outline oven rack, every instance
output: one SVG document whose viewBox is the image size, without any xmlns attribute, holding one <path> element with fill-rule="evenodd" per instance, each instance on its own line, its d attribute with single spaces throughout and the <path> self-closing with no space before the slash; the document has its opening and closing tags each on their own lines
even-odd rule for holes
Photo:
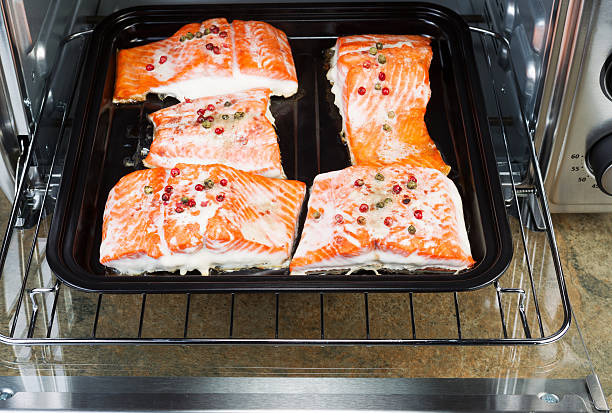
<svg viewBox="0 0 612 413">
<path fill-rule="evenodd" d="M 71 127 L 70 116 L 74 93 L 68 93 L 66 101 L 56 100 L 45 113 L 49 94 L 65 50 L 78 39 L 86 45 L 91 29 L 66 37 L 47 85 L 39 121 L 30 135 L 17 182 L 14 202 L 0 253 L 0 277 L 9 277 L 20 285 L 15 291 L 3 291 L 8 310 L 0 313 L 0 342 L 11 345 L 166 345 L 170 344 L 317 345 L 528 345 L 552 343 L 562 337 L 570 327 L 571 310 L 533 139 L 533 129 L 522 111 L 516 125 L 502 112 L 503 102 L 509 95 L 500 91 L 509 85 L 494 68 L 493 51 L 510 45 L 501 34 L 472 26 L 474 44 L 482 48 L 487 71 L 484 75 L 493 87 L 494 113 L 489 119 L 492 135 L 503 142 L 504 153 L 499 169 L 508 172 L 501 175 L 508 215 L 512 222 L 515 256 L 507 271 L 496 281 L 483 289 L 468 292 L 387 294 L 349 293 L 355 304 L 340 322 L 334 293 L 300 294 L 297 300 L 295 294 L 277 292 L 266 294 L 228 293 L 214 296 L 220 302 L 210 314 L 199 312 L 197 320 L 202 325 L 202 319 L 215 328 L 193 331 L 196 308 L 203 299 L 209 300 L 211 296 L 204 294 L 104 294 L 80 292 L 64 285 L 53 274 L 45 261 L 44 246 L 54 204 L 54 192 L 61 176 L 62 155 L 66 150 L 64 136 Z M 530 158 L 529 175 L 519 183 L 513 165 L 508 143 L 508 129 L 512 126 L 525 128 Z M 45 167 L 33 163 L 41 134 L 39 127 L 49 117 L 58 131 L 50 164 Z M 286 306 L 305 297 L 311 302 L 298 324 L 305 323 L 313 327 L 303 334 L 285 334 Z M 268 328 L 250 321 L 249 305 L 241 305 L 247 300 L 272 309 L 266 321 Z M 396 322 L 391 321 L 392 330 L 381 335 L 379 326 L 381 319 L 387 317 L 384 307 L 391 300 L 401 309 Z M 431 337 L 427 330 L 430 321 L 440 314 L 445 314 L 448 330 L 441 336 Z M 126 311 L 132 318 L 112 321 L 118 305 L 129 307 Z M 554 302 L 552 318 L 539 304 L 543 297 Z M 81 47 L 76 74 L 81 74 L 86 47 Z M 165 309 L 170 315 L 163 314 L 156 325 L 149 321 Z M 246 335 L 238 331 L 245 319 L 250 326 Z M 30 180 L 33 168 L 45 179 Z M 101 331 L 109 323 L 113 325 L 108 333 Z M 33 227 L 20 226 L 23 222 L 34 222 Z M 150 301 L 162 301 L 162 306 L 152 305 Z M 2 289 L 7 289 L 7 280 L 2 280 Z M 533 231 L 534 223 L 544 232 Z M 351 327 L 338 328 L 340 323 Z"/>
</svg>

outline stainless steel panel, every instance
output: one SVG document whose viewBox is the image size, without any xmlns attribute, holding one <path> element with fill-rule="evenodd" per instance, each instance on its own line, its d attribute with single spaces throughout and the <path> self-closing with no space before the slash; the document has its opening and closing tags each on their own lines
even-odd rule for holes
<svg viewBox="0 0 612 413">
<path fill-rule="evenodd" d="M 107 411 L 191 411 L 214 412 L 263 411 L 342 411 L 346 412 L 369 411 L 481 411 L 504 412 L 594 412 L 593 406 L 583 380 L 501 379 L 385 379 L 267 378 L 111 378 L 67 378 L 60 389 L 53 385 L 53 378 L 41 377 L 39 383 L 48 390 L 30 388 L 8 377 L 6 383 L 13 395 L 5 401 L 0 401 L 0 407 L 9 411 L 80 411 L 84 410 Z"/>
<path fill-rule="evenodd" d="M 607 0 L 592 2 L 584 2 L 579 18 L 575 38 L 567 38 L 561 53 L 572 53 L 568 58 L 569 64 L 559 59 L 557 67 L 548 70 L 560 70 L 553 84 L 550 84 L 552 100 L 561 98 L 559 108 L 549 107 L 542 110 L 538 134 L 544 152 L 549 152 L 545 184 L 552 212 L 612 212 L 612 197 L 603 193 L 598 187 L 594 177 L 586 164 L 587 151 L 598 139 L 612 132 L 612 101 L 608 99 L 601 85 L 601 71 L 606 60 L 612 53 L 612 1 Z M 566 35 L 571 32 L 566 29 Z"/>
</svg>

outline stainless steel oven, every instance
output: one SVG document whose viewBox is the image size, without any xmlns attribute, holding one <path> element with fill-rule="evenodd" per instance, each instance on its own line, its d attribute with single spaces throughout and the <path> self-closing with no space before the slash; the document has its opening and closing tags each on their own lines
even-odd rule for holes
<svg viewBox="0 0 612 413">
<path fill-rule="evenodd" d="M 609 168 L 600 141 L 610 133 L 610 56 L 610 1 L 510 0 L 434 1 L 457 12 L 469 24 L 494 147 L 514 248 L 512 263 L 500 278 L 483 289 L 456 293 L 334 293 L 114 294 L 87 293 L 60 283 L 46 262 L 45 248 L 67 150 L 67 137 L 75 122 L 75 104 L 81 73 L 97 69 L 83 64 L 93 29 L 103 18 L 125 7 L 169 1 L 73 0 L 2 0 L 0 35 L 2 77 L 0 99 L 2 156 L 0 185 L 8 198 L 1 203 L 6 232 L 0 252 L 0 407 L 15 410 L 176 410 L 227 411 L 250 410 L 440 411 L 459 410 L 521 411 L 607 411 L 606 402 L 570 306 L 550 216 L 551 210 L 612 210 L 612 198 L 599 190 L 607 188 Z M 589 97 L 597 100 L 597 112 L 587 104 Z"/>
</svg>

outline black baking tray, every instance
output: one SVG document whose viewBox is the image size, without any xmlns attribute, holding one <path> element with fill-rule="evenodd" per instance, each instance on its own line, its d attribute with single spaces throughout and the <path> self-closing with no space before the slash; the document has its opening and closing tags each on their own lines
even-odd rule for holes
<svg viewBox="0 0 612 413">
<path fill-rule="evenodd" d="M 79 91 L 77 111 L 47 247 L 47 257 L 52 270 L 66 284 L 86 291 L 135 293 L 152 292 L 287 291 L 459 291 L 480 288 L 493 281 L 505 271 L 512 257 L 512 242 L 477 74 L 469 29 L 460 16 L 443 7 L 422 3 L 373 3 L 353 5 L 343 4 L 271 4 L 144 7 L 122 10 L 104 19 L 94 30 Z M 127 173 L 143 168 L 138 153 L 151 142 L 146 114 L 178 102 L 170 98 L 162 101 L 152 95 L 142 104 L 112 105 L 116 51 L 170 36 L 184 24 L 214 17 L 266 21 L 288 34 L 298 75 L 299 92 L 289 99 L 272 98 L 271 110 L 275 118 L 283 164 L 289 179 L 301 180 L 310 185 L 317 174 L 346 167 L 350 164 L 347 149 L 339 137 L 341 121 L 326 79 L 326 50 L 334 45 L 336 37 L 361 33 L 419 34 L 431 37 L 434 55 L 430 71 L 432 95 L 427 109 L 426 122 L 431 135 L 452 170 L 449 176 L 457 185 L 463 201 L 465 220 L 476 265 L 457 274 L 426 272 L 408 274 L 363 272 L 350 275 L 324 275 L 290 276 L 287 270 L 270 271 L 250 270 L 204 276 L 196 272 L 185 275 L 156 273 L 137 276 L 115 275 L 99 263 L 102 220 L 107 195 L 115 183 Z M 302 213 L 299 236 L 305 218 Z"/>
</svg>

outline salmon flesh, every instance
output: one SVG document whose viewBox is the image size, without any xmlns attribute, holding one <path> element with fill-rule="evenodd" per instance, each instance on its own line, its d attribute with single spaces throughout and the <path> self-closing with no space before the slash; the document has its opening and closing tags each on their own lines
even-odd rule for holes
<svg viewBox="0 0 612 413">
<path fill-rule="evenodd" d="M 155 93 L 162 96 L 172 96 L 181 101 L 259 87 L 269 88 L 273 95 L 289 97 L 297 92 L 297 77 L 290 46 L 285 33 L 264 22 L 235 20 L 230 25 L 225 18 L 214 18 L 203 22 L 185 25 L 169 38 L 128 49 L 120 50 L 117 55 L 115 87 L 113 103 L 124 103 L 144 101 L 148 93 Z"/>
<path fill-rule="evenodd" d="M 332 91 L 343 122 L 343 132 L 353 164 L 383 164 L 404 161 L 413 165 L 434 168 L 446 174 L 450 171 L 428 133 L 424 119 L 427 104 L 431 93 L 429 83 L 429 67 L 433 56 L 429 39 L 421 36 L 403 35 L 358 35 L 338 38 L 327 77 L 332 84 Z"/>
<path fill-rule="evenodd" d="M 148 116 L 154 126 L 153 141 L 147 156 L 143 161 L 145 166 L 170 168 L 178 163 L 201 164 L 212 164 L 219 163 L 264 176 L 276 178 L 285 178 L 282 166 L 279 146 L 273 124 L 274 120 L 269 110 L 269 100 L 271 91 L 267 89 L 251 89 L 242 92 L 196 99 L 175 105 L 152 113 Z"/>
<path fill-rule="evenodd" d="M 391 164 L 383 167 L 360 165 L 318 175 L 315 179 L 310 194 L 308 213 L 300 241 L 291 263 L 291 274 L 300 274 L 333 271 L 349 272 L 360 269 L 407 271 L 430 269 L 456 272 L 474 265 L 464 221 L 461 199 L 454 183 L 438 170 L 401 164 Z"/>
<path fill-rule="evenodd" d="M 179 164 L 173 169 L 159 168 L 135 171 L 123 177 L 110 191 L 104 212 L 100 262 L 124 275 L 160 271 L 168 272 L 197 270 L 206 276 L 211 268 L 230 270 L 245 268 L 282 268 L 288 266 L 295 237 L 298 219 L 305 193 L 305 184 L 301 182 L 268 178 L 248 173 L 223 165 L 195 165 Z"/>
</svg>

